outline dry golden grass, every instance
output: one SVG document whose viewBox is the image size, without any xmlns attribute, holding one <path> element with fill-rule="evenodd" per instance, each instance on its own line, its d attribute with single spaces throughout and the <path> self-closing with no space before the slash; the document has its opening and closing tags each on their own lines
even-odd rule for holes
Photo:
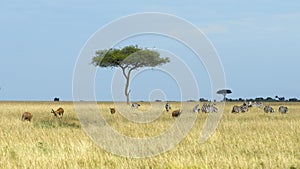
<svg viewBox="0 0 300 169">
<path fill-rule="evenodd" d="M 278 113 L 272 114 L 265 114 L 262 109 L 252 108 L 248 113 L 240 114 L 232 114 L 231 109 L 234 104 L 238 105 L 242 103 L 227 103 L 222 118 L 214 135 L 206 143 L 198 144 L 198 138 L 206 118 L 207 114 L 199 114 L 191 131 L 174 149 L 151 158 L 135 159 L 117 156 L 105 151 L 96 145 L 83 131 L 71 102 L 0 102 L 0 168 L 300 168 L 300 103 L 282 103 L 289 107 L 289 114 L 283 115 Z M 171 127 L 176 119 L 172 118 L 170 113 L 163 112 L 163 107 L 156 107 L 152 109 L 158 113 L 159 118 L 149 123 L 142 124 L 129 121 L 118 112 L 111 115 L 108 107 L 114 107 L 113 103 L 106 103 L 99 103 L 99 109 L 110 126 L 124 135 L 135 137 L 151 137 L 159 134 Z M 58 119 L 49 112 L 62 106 L 65 110 L 64 118 Z M 21 122 L 21 114 L 27 110 L 33 114 L 32 122 Z M 150 107 L 149 103 L 143 103 L 139 110 L 146 111 Z M 171 103 L 173 110 L 181 106 L 177 103 Z M 277 110 L 280 103 L 269 103 Z M 197 103 L 190 103 L 191 106 Z"/>
</svg>

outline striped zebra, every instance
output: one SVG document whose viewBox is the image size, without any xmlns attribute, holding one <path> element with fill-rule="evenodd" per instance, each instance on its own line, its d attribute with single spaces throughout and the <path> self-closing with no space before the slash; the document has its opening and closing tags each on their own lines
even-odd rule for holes
<svg viewBox="0 0 300 169">
<path fill-rule="evenodd" d="M 243 105 L 241 106 L 234 106 L 232 110 L 232 113 L 238 113 L 242 112 L 243 113 L 248 112 L 248 106 Z"/>
<path fill-rule="evenodd" d="M 280 106 L 278 110 L 279 110 L 280 113 L 284 114 L 288 113 L 288 108 L 284 106 Z"/>
<path fill-rule="evenodd" d="M 275 113 L 274 109 L 270 106 L 265 106 L 264 108 L 264 112 L 267 113 Z"/>
<path fill-rule="evenodd" d="M 198 103 L 195 107 L 194 105 L 193 112 L 195 113 L 199 113 L 200 111 L 200 105 Z"/>
<path fill-rule="evenodd" d="M 216 114 L 218 112 L 218 108 L 214 106 L 216 105 L 212 104 L 208 104 L 204 103 L 201 109 L 202 112 L 207 113 L 211 113 L 215 112 Z"/>
</svg>

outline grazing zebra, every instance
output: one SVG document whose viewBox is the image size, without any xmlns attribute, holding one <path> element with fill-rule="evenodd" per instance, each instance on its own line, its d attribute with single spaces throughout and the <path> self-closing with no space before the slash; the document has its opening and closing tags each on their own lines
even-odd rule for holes
<svg viewBox="0 0 300 169">
<path fill-rule="evenodd" d="M 247 112 L 248 112 L 248 106 L 243 106 L 245 105 L 241 106 L 240 105 L 240 109 L 242 113 Z"/>
<path fill-rule="evenodd" d="M 262 108 L 263 107 L 263 103 L 261 102 L 254 102 L 253 104 L 252 102 L 252 107 Z"/>
<path fill-rule="evenodd" d="M 178 110 L 176 110 L 172 112 L 172 117 L 178 117 L 182 112 L 180 109 Z"/>
<path fill-rule="evenodd" d="M 232 113 L 238 113 L 243 112 L 241 113 L 248 112 L 248 107 L 243 104 L 242 106 L 234 106 L 232 110 Z"/>
<path fill-rule="evenodd" d="M 288 113 L 288 108 L 284 106 L 280 106 L 278 110 L 279 110 L 280 113 L 284 114 Z"/>
<path fill-rule="evenodd" d="M 171 107 L 169 103 L 166 103 L 165 108 L 167 112 L 171 109 Z"/>
<path fill-rule="evenodd" d="M 200 105 L 198 103 L 195 107 L 194 105 L 193 112 L 195 113 L 199 113 L 200 111 Z"/>
<path fill-rule="evenodd" d="M 64 109 L 60 107 L 61 108 L 59 108 L 55 111 L 52 109 L 51 113 L 55 114 L 54 115 L 54 116 L 62 118 L 64 113 Z"/>
<path fill-rule="evenodd" d="M 273 108 L 270 106 L 265 106 L 264 108 L 264 112 L 267 113 L 274 113 L 275 112 Z"/>
<path fill-rule="evenodd" d="M 217 113 L 218 111 L 217 106 L 216 108 L 214 104 L 208 104 L 204 103 L 201 109 L 202 112 L 206 113 L 210 113 L 214 112 Z"/>
<path fill-rule="evenodd" d="M 232 109 L 232 113 L 239 113 L 240 111 L 240 106 L 234 106 Z"/>
<path fill-rule="evenodd" d="M 132 103 L 131 107 L 135 109 L 137 109 L 140 105 L 141 104 L 136 103 Z"/>
<path fill-rule="evenodd" d="M 111 115 L 112 113 L 113 115 L 116 111 L 115 108 L 110 108 Z"/>
<path fill-rule="evenodd" d="M 22 116 L 22 120 L 25 121 L 25 120 L 30 121 L 31 121 L 31 120 L 33 116 L 30 112 L 24 112 Z"/>
</svg>

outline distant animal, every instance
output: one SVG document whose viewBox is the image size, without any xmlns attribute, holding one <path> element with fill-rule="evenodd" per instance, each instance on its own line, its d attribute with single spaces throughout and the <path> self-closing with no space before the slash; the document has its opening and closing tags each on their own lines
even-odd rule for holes
<svg viewBox="0 0 300 169">
<path fill-rule="evenodd" d="M 59 101 L 59 99 L 60 98 L 56 97 L 55 96 L 54 101 Z"/>
<path fill-rule="evenodd" d="M 232 109 L 232 113 L 238 113 L 243 112 L 241 113 L 248 112 L 248 105 L 247 107 L 244 103 L 242 106 L 234 106 Z"/>
<path fill-rule="evenodd" d="M 204 103 L 201 109 L 202 112 L 205 113 L 213 113 L 213 112 L 217 113 L 218 112 L 218 108 L 214 106 L 216 105 L 214 104 L 208 104 Z"/>
<path fill-rule="evenodd" d="M 30 121 L 31 121 L 31 120 L 33 116 L 30 112 L 24 112 L 22 116 L 22 120 L 25 121 L 25 120 Z"/>
<path fill-rule="evenodd" d="M 244 106 L 240 106 L 240 110 L 242 113 L 247 112 L 248 112 L 248 106 L 242 105 Z"/>
<path fill-rule="evenodd" d="M 275 112 L 273 108 L 270 106 L 265 106 L 264 108 L 264 112 L 267 113 L 274 113 Z"/>
<path fill-rule="evenodd" d="M 165 108 L 167 112 L 171 109 L 171 107 L 169 103 L 166 103 Z"/>
<path fill-rule="evenodd" d="M 64 109 L 60 107 L 61 108 L 59 108 L 55 111 L 52 109 L 51 113 L 55 114 L 53 115 L 57 117 L 61 117 L 62 118 L 64 113 Z"/>
<path fill-rule="evenodd" d="M 113 115 L 116 111 L 115 108 L 110 108 L 111 115 L 112 113 Z"/>
<path fill-rule="evenodd" d="M 279 110 L 280 113 L 284 114 L 288 113 L 288 108 L 284 106 L 280 106 L 278 110 Z"/>
<path fill-rule="evenodd" d="M 180 109 L 178 110 L 176 110 L 172 112 L 172 117 L 176 117 L 180 116 L 180 115 L 182 112 Z"/>
<path fill-rule="evenodd" d="M 244 101 L 243 106 L 252 107 L 252 102 L 250 100 L 249 102 L 245 102 Z"/>
<path fill-rule="evenodd" d="M 137 109 L 140 105 L 141 104 L 136 103 L 132 103 L 131 107 L 135 109 Z"/>
<path fill-rule="evenodd" d="M 195 113 L 199 113 L 200 111 L 200 105 L 198 104 L 194 106 L 193 111 Z"/>
<path fill-rule="evenodd" d="M 252 107 L 262 108 L 263 107 L 263 103 L 261 102 L 253 102 L 252 105 Z"/>
<path fill-rule="evenodd" d="M 240 111 L 240 106 L 234 106 L 232 109 L 232 113 L 239 113 Z"/>
</svg>

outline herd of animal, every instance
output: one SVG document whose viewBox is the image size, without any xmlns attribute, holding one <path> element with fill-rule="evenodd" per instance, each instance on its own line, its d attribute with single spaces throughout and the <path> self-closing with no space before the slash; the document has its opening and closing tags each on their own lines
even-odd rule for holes
<svg viewBox="0 0 300 169">
<path fill-rule="evenodd" d="M 275 113 L 275 111 L 272 107 L 268 105 L 264 107 L 262 102 L 245 102 L 240 106 L 233 106 L 231 113 L 244 113 L 249 111 L 249 108 L 254 107 L 259 108 L 263 108 L 264 112 L 267 113 Z M 199 113 L 200 111 L 203 113 L 218 113 L 219 111 L 215 103 L 204 103 L 200 109 L 200 104 L 195 105 L 192 110 L 195 113 Z M 279 112 L 283 114 L 289 113 L 288 112 L 288 107 L 282 106 L 281 105 L 278 109 Z M 173 117 L 179 117 L 183 110 L 177 109 L 171 112 Z M 171 110 L 171 106 L 170 103 L 167 102 L 165 105 L 165 109 L 167 113 L 168 112 Z M 134 103 L 130 106 L 134 109 L 136 109 L 141 105 L 137 103 Z M 113 115 L 116 111 L 115 108 L 110 108 L 111 115 L 112 113 Z"/>
<path fill-rule="evenodd" d="M 246 103 L 242 103 L 244 104 L 240 106 L 234 106 L 232 109 L 232 113 L 241 113 L 239 112 L 243 113 L 248 112 L 251 107 L 263 108 L 264 112 L 267 113 L 275 113 L 275 112 L 274 108 L 268 105 L 266 106 L 262 106 L 264 105 L 260 102 L 253 102 L 255 103 L 249 102 L 244 102 Z M 278 112 L 284 114 L 288 113 L 288 107 L 284 106 L 281 106 L 278 108 Z"/>
<path fill-rule="evenodd" d="M 237 105 L 233 106 L 231 113 L 243 113 L 248 112 L 251 107 L 263 108 L 263 109 L 265 113 L 275 113 L 275 112 L 274 108 L 268 105 L 264 107 L 262 103 L 260 102 L 253 102 L 255 103 L 249 102 L 244 102 L 242 105 L 238 106 Z M 204 103 L 200 109 L 200 104 L 195 105 L 192 110 L 195 113 L 199 113 L 200 111 L 204 113 L 218 113 L 218 108 L 217 108 L 215 103 Z M 52 108 L 51 112 L 55 117 L 62 118 L 64 113 L 64 109 L 61 107 L 54 111 Z M 21 119 L 24 121 L 31 121 L 31 120 L 33 116 L 30 112 L 24 112 L 22 115 Z M 283 114 L 287 114 L 288 112 L 288 107 L 284 106 L 280 106 L 277 111 Z M 172 117 L 179 117 L 182 112 L 183 111 L 179 109 L 175 109 L 177 110 L 172 111 Z M 172 109 L 170 103 L 165 103 L 165 108 L 166 112 L 168 112 Z M 136 109 L 141 106 L 140 104 L 136 103 L 132 103 L 131 108 Z M 115 108 L 110 108 L 110 110 L 111 114 L 115 114 L 116 112 Z"/>
<path fill-rule="evenodd" d="M 64 113 L 64 109 L 60 107 L 61 108 L 58 108 L 55 112 L 52 108 L 51 113 L 53 113 L 55 117 L 62 118 Z M 31 121 L 31 120 L 33 116 L 30 112 L 24 112 L 22 115 L 21 119 L 23 120 L 21 121 Z"/>
</svg>

